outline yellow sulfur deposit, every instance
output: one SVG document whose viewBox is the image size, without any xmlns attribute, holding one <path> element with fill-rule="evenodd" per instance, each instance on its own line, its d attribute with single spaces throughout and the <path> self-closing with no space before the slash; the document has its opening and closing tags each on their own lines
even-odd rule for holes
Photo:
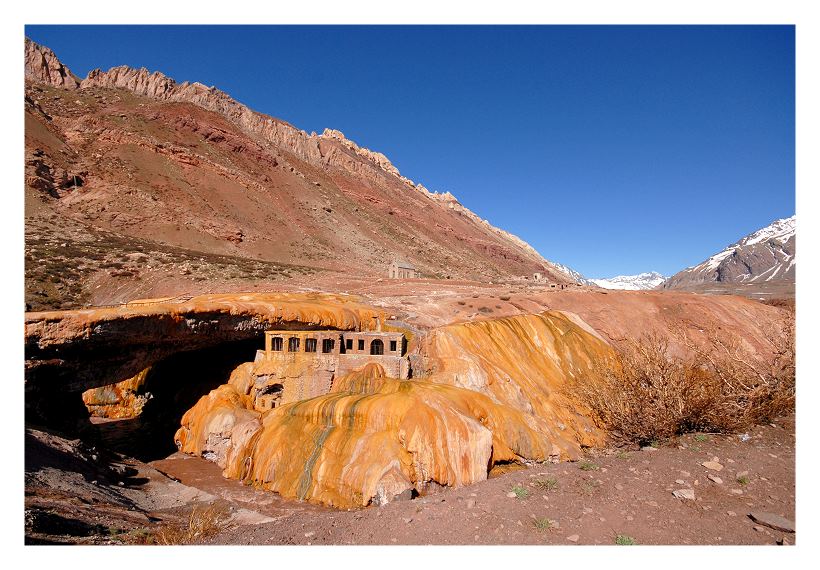
<svg viewBox="0 0 820 570">
<path fill-rule="evenodd" d="M 433 372 L 427 379 L 399 380 L 386 377 L 380 365 L 372 364 L 334 380 L 331 393 L 261 412 L 255 411 L 249 394 L 253 381 L 255 363 L 245 363 L 235 370 L 229 382 L 203 397 L 184 417 L 176 438 L 181 451 L 214 459 L 224 470 L 224 476 L 243 480 L 289 497 L 345 508 L 368 505 L 426 492 L 432 485 L 461 486 L 484 480 L 495 462 L 577 458 L 582 445 L 597 445 L 603 438 L 580 408 L 557 393 L 567 377 L 585 370 L 593 356 L 608 354 L 608 345 L 558 312 L 447 326 L 433 331 L 422 349 L 432 363 Z"/>
</svg>

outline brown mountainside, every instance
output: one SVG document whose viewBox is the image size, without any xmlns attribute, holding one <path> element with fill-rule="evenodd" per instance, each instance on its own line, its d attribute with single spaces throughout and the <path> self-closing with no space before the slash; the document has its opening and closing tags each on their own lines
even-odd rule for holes
<svg viewBox="0 0 820 570">
<path fill-rule="evenodd" d="M 496 280 L 515 278 L 538 271 L 556 283 L 571 281 L 525 242 L 479 218 L 449 194 L 432 193 L 402 176 L 383 154 L 360 147 L 336 130 L 311 135 L 285 122 L 250 110 L 219 90 L 196 83 L 177 83 L 160 73 L 123 67 L 93 71 L 81 82 L 49 50 L 26 39 L 26 130 L 27 302 L 34 308 L 71 306 L 92 298 L 99 278 L 144 279 L 184 262 L 194 290 L 197 281 L 212 280 L 204 268 L 251 280 L 326 271 L 385 277 L 387 265 L 395 260 L 411 263 L 426 277 Z"/>
</svg>

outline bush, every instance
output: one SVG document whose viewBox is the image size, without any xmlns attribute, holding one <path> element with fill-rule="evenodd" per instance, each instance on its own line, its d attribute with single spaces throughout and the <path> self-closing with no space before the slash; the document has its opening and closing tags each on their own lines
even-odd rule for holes
<svg viewBox="0 0 820 570">
<path fill-rule="evenodd" d="M 193 544 L 216 534 L 227 525 L 228 514 L 224 508 L 213 504 L 205 506 L 195 506 L 184 524 L 166 525 L 157 530 L 154 535 L 154 541 L 161 545 L 174 545 Z"/>
<path fill-rule="evenodd" d="M 557 489 L 558 485 L 558 480 L 553 477 L 548 477 L 544 479 L 535 480 L 534 485 L 539 488 L 547 491 L 551 491 Z"/>
<path fill-rule="evenodd" d="M 540 518 L 534 519 L 533 523 L 535 527 L 539 530 L 548 530 L 554 527 L 555 521 L 546 517 L 542 517 Z"/>
<path fill-rule="evenodd" d="M 738 340 L 728 341 L 707 330 L 706 343 L 694 343 L 683 333 L 678 333 L 678 338 L 689 350 L 689 358 L 675 357 L 670 354 L 667 338 L 651 333 L 638 341 L 626 341 L 619 349 L 618 358 L 594 362 L 589 373 L 569 383 L 566 390 L 588 407 L 599 426 L 609 431 L 613 439 L 646 445 L 650 442 L 690 432 L 716 432 L 731 433 L 794 411 L 795 383 L 794 320 L 788 317 L 781 329 L 768 336 L 773 355 L 767 367 L 759 365 Z"/>
<path fill-rule="evenodd" d="M 636 545 L 635 540 L 632 536 L 624 535 L 618 534 L 615 539 L 615 545 Z"/>
</svg>

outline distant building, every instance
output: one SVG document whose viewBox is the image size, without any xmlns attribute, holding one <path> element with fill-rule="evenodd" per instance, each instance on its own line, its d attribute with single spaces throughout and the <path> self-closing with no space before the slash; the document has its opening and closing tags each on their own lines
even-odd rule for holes
<svg viewBox="0 0 820 570">
<path fill-rule="evenodd" d="M 420 272 L 411 265 L 401 262 L 394 262 L 389 266 L 388 273 L 389 278 L 394 279 L 399 279 L 416 278 L 420 277 Z"/>
</svg>

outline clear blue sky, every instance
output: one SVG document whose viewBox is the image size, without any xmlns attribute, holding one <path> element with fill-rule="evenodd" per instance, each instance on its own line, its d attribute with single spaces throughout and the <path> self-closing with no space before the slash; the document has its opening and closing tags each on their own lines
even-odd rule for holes
<svg viewBox="0 0 820 570">
<path fill-rule="evenodd" d="M 528 241 L 548 259 L 563 263 L 593 278 L 655 270 L 668 275 L 699 262 L 748 233 L 794 213 L 794 29 L 789 26 L 668 26 L 398 27 L 28 26 L 25 34 L 52 49 L 77 75 L 122 64 L 162 71 L 173 78 L 215 85 L 254 109 L 286 120 L 306 131 L 337 128 L 359 144 L 385 153 L 403 174 L 435 191 L 448 191 L 482 217 Z"/>
</svg>

